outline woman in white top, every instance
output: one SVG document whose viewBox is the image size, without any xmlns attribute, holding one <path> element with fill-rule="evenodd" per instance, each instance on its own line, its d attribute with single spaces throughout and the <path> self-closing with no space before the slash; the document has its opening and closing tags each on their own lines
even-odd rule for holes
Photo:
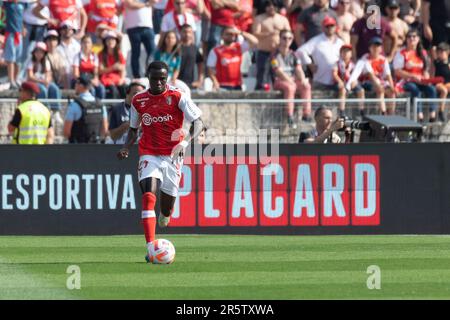
<svg viewBox="0 0 450 320">
<path fill-rule="evenodd" d="M 35 47 L 32 52 L 32 56 L 31 60 L 27 66 L 27 80 L 34 82 L 39 86 L 40 91 L 36 98 L 40 99 L 61 99 L 61 91 L 57 85 L 53 81 L 51 67 L 47 57 L 47 45 L 43 42 L 37 42 Z M 61 108 L 60 103 L 50 103 L 48 106 L 53 110 L 60 110 Z"/>
</svg>

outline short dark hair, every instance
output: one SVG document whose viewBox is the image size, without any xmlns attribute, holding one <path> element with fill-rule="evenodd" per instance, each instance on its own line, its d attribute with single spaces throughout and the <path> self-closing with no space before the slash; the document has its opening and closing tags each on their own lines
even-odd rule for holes
<svg viewBox="0 0 450 320">
<path fill-rule="evenodd" d="M 139 86 L 145 88 L 145 85 L 142 83 L 138 81 L 133 81 L 127 86 L 126 90 L 126 94 L 128 95 L 133 87 Z"/>
<path fill-rule="evenodd" d="M 275 1 L 271 0 L 265 0 L 263 3 L 263 5 L 264 9 L 268 7 L 268 6 L 272 6 L 276 7 Z"/>
<path fill-rule="evenodd" d="M 326 111 L 330 111 L 330 109 L 326 106 L 321 106 L 315 111 L 314 116 L 315 120 L 322 112 Z"/>
<path fill-rule="evenodd" d="M 151 70 L 159 70 L 164 69 L 168 72 L 169 71 L 169 67 L 168 66 L 165 62 L 157 60 L 150 63 L 147 68 L 146 74 L 147 76 L 149 75 Z"/>
<path fill-rule="evenodd" d="M 449 51 L 450 49 L 450 47 L 448 43 L 444 42 L 440 42 L 437 47 L 437 50 L 444 51 Z"/>
<path fill-rule="evenodd" d="M 185 28 L 186 29 L 190 28 L 193 29 L 192 26 L 186 23 L 182 25 L 180 29 L 182 32 Z"/>
</svg>

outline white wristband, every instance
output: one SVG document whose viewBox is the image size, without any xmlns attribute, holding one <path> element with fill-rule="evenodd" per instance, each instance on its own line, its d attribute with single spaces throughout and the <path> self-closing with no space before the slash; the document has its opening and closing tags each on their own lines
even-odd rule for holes
<svg viewBox="0 0 450 320">
<path fill-rule="evenodd" d="M 179 144 L 184 148 L 186 148 L 189 144 L 189 142 L 185 140 L 182 140 Z"/>
</svg>

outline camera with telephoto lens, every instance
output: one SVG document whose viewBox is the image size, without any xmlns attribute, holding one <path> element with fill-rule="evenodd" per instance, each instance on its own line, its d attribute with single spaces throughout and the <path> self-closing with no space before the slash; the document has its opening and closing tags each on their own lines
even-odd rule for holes
<svg viewBox="0 0 450 320">
<path fill-rule="evenodd" d="M 343 128 L 342 128 L 337 131 L 344 131 L 348 128 L 352 130 L 356 129 L 361 130 L 370 130 L 370 123 L 367 121 L 360 121 L 351 119 L 347 117 L 340 117 L 339 119 L 344 121 L 344 125 Z"/>
</svg>

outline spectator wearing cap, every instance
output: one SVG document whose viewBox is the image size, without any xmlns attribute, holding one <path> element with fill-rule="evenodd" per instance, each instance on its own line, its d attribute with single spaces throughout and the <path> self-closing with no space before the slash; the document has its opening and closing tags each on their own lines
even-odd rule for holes
<svg viewBox="0 0 450 320">
<path fill-rule="evenodd" d="M 54 132 L 51 121 L 51 114 L 47 107 L 35 99 L 39 93 L 39 88 L 35 83 L 26 81 L 22 83 L 19 92 L 18 106 L 11 120 L 8 125 L 8 130 L 10 134 L 13 134 L 13 144 L 53 144 Z"/>
<path fill-rule="evenodd" d="M 259 15 L 255 18 L 255 22 L 253 26 L 252 34 L 258 38 L 258 48 L 256 51 L 256 69 L 257 69 L 255 90 L 260 90 L 263 88 L 263 84 L 269 80 L 264 78 L 268 72 L 267 63 L 270 57 L 280 44 L 280 30 L 290 30 L 290 25 L 288 19 L 277 12 L 275 5 L 273 0 L 265 0 L 265 12 Z"/>
<path fill-rule="evenodd" d="M 75 37 L 79 40 L 84 35 L 88 18 L 85 10 L 83 6 L 82 0 L 60 0 L 56 1 L 50 0 L 38 0 L 36 7 L 34 7 L 32 11 L 35 16 L 40 19 L 45 19 L 48 23 L 48 29 L 58 29 L 63 22 L 67 22 L 77 30 L 79 30 Z M 51 15 L 47 16 L 41 11 L 47 7 Z"/>
<path fill-rule="evenodd" d="M 296 55 L 301 58 L 304 64 L 306 64 L 313 75 L 313 89 L 335 90 L 335 80 L 333 77 L 333 69 L 339 59 L 340 49 L 344 43 L 343 40 L 338 37 L 336 31 L 336 20 L 332 17 L 325 17 L 322 23 L 323 29 L 322 33 L 314 37 L 297 49 Z"/>
<path fill-rule="evenodd" d="M 322 24 L 325 17 L 332 17 L 335 21 L 337 18 L 336 12 L 329 7 L 329 0 L 314 0 L 313 5 L 309 7 L 304 10 L 299 14 L 294 34 L 295 34 L 295 41 L 298 47 L 300 46 L 321 33 L 322 29 Z"/>
<path fill-rule="evenodd" d="M 69 105 L 65 116 L 63 132 L 65 138 L 69 139 L 69 143 L 99 143 L 104 140 L 108 132 L 108 117 L 106 107 L 90 93 L 91 81 L 89 77 L 83 75 L 75 80 L 75 91 L 76 95 L 73 101 Z"/>
<path fill-rule="evenodd" d="M 398 89 L 409 92 L 412 99 L 419 97 L 437 98 L 437 92 L 435 86 L 427 82 L 430 77 L 429 71 L 430 63 L 428 56 L 421 42 L 418 31 L 412 28 L 406 35 L 406 45 L 398 51 L 394 59 L 393 64 L 396 77 L 401 80 L 397 84 Z M 431 103 L 430 108 L 429 121 L 432 122 L 436 120 L 437 103 Z M 424 122 L 424 116 L 421 102 L 417 106 L 417 115 L 419 122 Z"/>
<path fill-rule="evenodd" d="M 243 53 L 257 46 L 258 40 L 256 37 L 249 33 L 240 31 L 234 27 L 224 27 L 222 37 L 223 45 L 215 46 L 209 53 L 207 61 L 208 74 L 212 81 L 214 90 L 224 89 L 225 90 L 242 90 L 242 83 L 241 66 Z"/>
<path fill-rule="evenodd" d="M 92 89 L 93 93 L 97 98 L 101 99 L 105 99 L 106 93 L 105 88 L 99 79 L 99 60 L 97 55 L 92 51 L 93 47 L 93 42 L 91 37 L 89 34 L 85 34 L 81 40 L 81 50 L 77 56 L 75 56 L 73 63 L 73 74 L 75 78 L 77 78 L 84 75 L 90 78 L 92 82 Z"/>
<path fill-rule="evenodd" d="M 361 81 L 361 85 L 366 92 L 374 91 L 376 95 L 376 98 L 381 99 L 380 106 L 380 113 L 384 115 L 386 112 L 391 115 L 393 115 L 395 106 L 393 103 L 389 103 L 389 107 L 386 111 L 386 105 L 384 101 L 384 97 L 391 98 L 395 98 L 395 90 L 388 60 L 382 53 L 382 46 L 383 42 L 380 37 L 373 37 L 369 43 L 369 53 L 363 55 L 358 61 L 346 85 L 347 89 L 350 90 L 353 83 L 358 80 Z"/>
<path fill-rule="evenodd" d="M 338 2 L 336 10 L 337 20 L 338 34 L 343 40 L 346 44 L 350 44 L 350 31 L 353 24 L 356 20 L 355 15 L 351 12 L 351 8 L 352 0 L 338 0 Z"/>
<path fill-rule="evenodd" d="M 448 43 L 442 42 L 437 47 L 437 57 L 434 61 L 434 77 L 442 77 L 443 81 L 442 83 L 438 83 L 436 86 L 439 96 L 439 98 L 443 99 L 447 98 L 448 94 L 450 91 L 450 74 L 449 51 L 450 47 Z M 446 121 L 445 112 L 445 101 L 442 101 L 439 106 L 438 119 L 443 122 Z"/>
<path fill-rule="evenodd" d="M 3 2 L 5 17 L 5 39 L 3 57 L 7 64 L 7 69 L 8 79 L 10 83 L 10 89 L 17 90 L 18 88 L 17 79 L 19 71 L 19 64 L 22 57 L 23 41 L 22 37 L 23 25 L 24 4 L 17 1 L 9 1 L 7 2 Z"/>
<path fill-rule="evenodd" d="M 153 56 L 155 49 L 155 36 L 153 28 L 152 13 L 152 6 L 158 1 L 154 0 L 145 1 L 133 0 L 124 0 L 124 23 L 131 47 L 131 66 L 133 78 L 142 78 L 141 70 L 144 70 L 140 66 L 141 45 L 144 45 L 147 54 L 146 61 L 147 62 L 154 57 Z"/>
<path fill-rule="evenodd" d="M 284 99 L 291 100 L 295 99 L 296 93 L 299 93 L 301 99 L 309 100 L 305 104 L 303 110 L 303 118 L 307 118 L 311 112 L 311 105 L 310 101 L 311 97 L 311 87 L 308 80 L 305 76 L 303 72 L 300 60 L 296 57 L 294 52 L 290 48 L 294 38 L 292 31 L 288 30 L 282 30 L 280 33 L 279 47 L 273 54 L 270 59 L 271 59 L 272 72 L 274 76 L 274 89 L 283 91 Z M 287 104 L 288 125 L 295 130 L 296 126 L 296 122 L 294 118 L 294 102 L 290 101 Z"/>
<path fill-rule="evenodd" d="M 347 93 L 346 84 L 349 80 L 352 73 L 355 67 L 355 65 L 352 59 L 352 46 L 349 44 L 344 44 L 340 49 L 340 56 L 338 61 L 333 68 L 333 76 L 338 94 L 339 99 L 341 99 L 339 107 L 339 117 L 345 117 L 345 101 Z M 353 93 L 360 99 L 364 99 L 364 90 L 361 86 L 357 80 L 356 81 L 352 81 L 348 90 L 349 93 Z M 363 114 L 363 105 L 361 102 L 359 106 L 361 117 Z"/>
<path fill-rule="evenodd" d="M 26 31 L 23 40 L 23 48 L 21 61 L 24 65 L 31 56 L 31 52 L 36 42 L 44 41 L 44 36 L 47 30 L 47 20 L 45 19 L 41 19 L 35 16 L 32 11 L 37 6 L 37 0 L 33 0 L 28 3 L 25 9 L 23 17 L 23 24 Z M 48 18 L 50 15 L 49 11 L 46 6 L 41 12 L 44 16 Z"/>
<path fill-rule="evenodd" d="M 406 35 L 409 29 L 409 27 L 407 23 L 399 17 L 400 9 L 400 5 L 398 0 L 388 0 L 385 10 L 387 15 L 386 17 L 389 24 L 391 28 L 395 33 L 397 37 L 397 44 L 399 45 L 403 44 L 406 38 Z M 386 40 L 386 46 L 388 53 L 391 49 L 392 43 L 389 37 Z"/>
<path fill-rule="evenodd" d="M 76 39 L 75 41 L 74 35 L 76 31 L 75 26 L 70 20 L 61 23 L 59 29 L 60 39 L 60 43 L 57 49 L 64 59 L 66 70 L 66 74 L 69 84 L 74 79 L 72 67 L 74 59 L 79 53 L 81 49 L 80 43 Z"/>
<path fill-rule="evenodd" d="M 129 126 L 130 112 L 131 105 L 131 101 L 135 94 L 141 91 L 145 90 L 145 85 L 137 81 L 133 81 L 127 86 L 126 93 L 126 97 L 124 101 L 114 106 L 111 111 L 109 125 L 109 130 L 110 136 L 114 143 L 115 144 L 124 144 L 126 140 Z"/>
<path fill-rule="evenodd" d="M 54 81 L 60 88 L 64 88 L 69 89 L 69 84 L 68 75 L 66 70 L 66 62 L 62 54 L 58 49 L 59 36 L 56 30 L 49 30 L 45 35 L 44 39 L 47 46 L 47 56 Z"/>
<path fill-rule="evenodd" d="M 234 15 L 239 11 L 239 0 L 209 0 L 210 4 L 211 22 L 209 33 L 208 44 L 208 52 L 218 45 L 220 43 L 224 29 L 230 27 L 235 27 Z"/>
<path fill-rule="evenodd" d="M 103 49 L 98 53 L 99 61 L 99 71 L 100 81 L 106 89 L 106 98 L 111 99 L 122 99 L 126 96 L 125 89 L 126 61 L 120 49 L 121 36 L 117 32 L 111 31 L 106 31 L 103 35 Z"/>
<path fill-rule="evenodd" d="M 27 80 L 33 82 L 38 85 L 40 91 L 37 97 L 40 99 L 61 99 L 61 92 L 58 86 L 54 83 L 52 75 L 51 66 L 47 56 L 47 47 L 45 43 L 41 42 L 37 42 L 35 47 L 32 52 L 32 56 L 31 60 L 27 66 Z M 58 103 L 50 103 L 49 105 L 51 109 L 55 111 L 59 111 L 62 106 Z"/>
<path fill-rule="evenodd" d="M 378 5 L 377 1 L 369 0 L 364 3 L 364 16 L 354 22 L 350 32 L 351 36 L 351 44 L 353 48 L 353 58 L 356 60 L 361 58 L 364 54 L 368 53 L 369 44 L 370 38 L 379 37 L 383 40 L 383 46 L 385 48 L 389 37 L 390 39 L 390 50 L 383 53 L 391 63 L 397 49 L 398 43 L 398 38 L 396 32 L 391 27 L 385 17 L 381 16 L 381 12 L 369 10 L 368 8 L 374 5 Z"/>
</svg>

